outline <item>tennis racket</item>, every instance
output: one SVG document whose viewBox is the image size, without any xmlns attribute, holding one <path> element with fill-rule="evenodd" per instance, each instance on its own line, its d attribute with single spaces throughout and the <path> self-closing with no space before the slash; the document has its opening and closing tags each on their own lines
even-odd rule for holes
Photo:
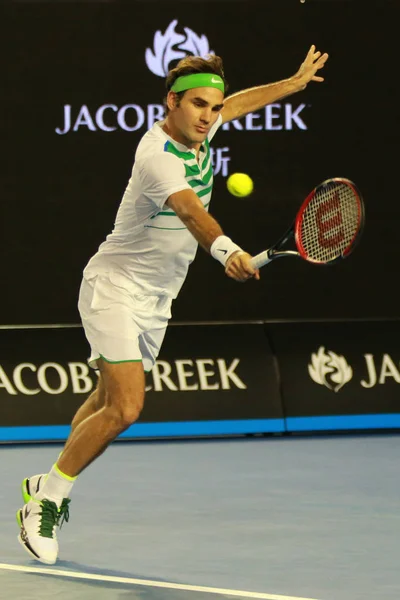
<svg viewBox="0 0 400 600">
<path fill-rule="evenodd" d="M 254 268 L 260 268 L 277 258 L 289 256 L 298 256 L 314 264 L 328 265 L 346 257 L 351 253 L 362 232 L 365 220 L 363 200 L 359 191 L 353 182 L 344 178 L 331 178 L 318 185 L 307 197 L 300 208 L 293 223 L 289 229 L 274 246 L 252 257 L 251 263 Z M 291 240 L 295 242 L 296 250 L 282 250 L 283 246 Z"/>
</svg>

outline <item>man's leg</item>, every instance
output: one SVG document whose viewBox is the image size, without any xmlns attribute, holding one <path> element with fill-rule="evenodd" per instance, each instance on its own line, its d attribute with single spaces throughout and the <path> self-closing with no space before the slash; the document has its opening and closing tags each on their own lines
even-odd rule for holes
<svg viewBox="0 0 400 600">
<path fill-rule="evenodd" d="M 74 416 L 71 425 L 71 434 L 77 426 L 83 421 L 90 416 L 99 410 L 104 406 L 104 395 L 102 392 L 102 380 L 99 376 L 98 383 L 96 388 L 90 395 L 77 411 Z"/>
<path fill-rule="evenodd" d="M 92 415 L 103 407 L 105 402 L 104 393 L 104 387 L 102 384 L 102 378 L 100 374 L 96 388 L 90 395 L 77 411 L 72 421 L 70 434 L 64 446 L 64 452 L 70 440 L 73 432 L 80 423 Z M 28 503 L 31 499 L 36 497 L 37 494 L 44 484 L 48 474 L 39 474 L 28 477 L 23 480 L 21 488 L 24 504 Z"/>
<path fill-rule="evenodd" d="M 143 407 L 145 391 L 145 378 L 142 362 L 135 362 L 109 363 L 99 358 L 98 363 L 100 371 L 101 382 L 104 392 L 104 406 L 99 410 L 78 424 L 71 433 L 67 444 L 57 464 L 58 469 L 70 477 L 75 477 L 87 467 L 95 457 L 102 453 L 115 438 L 137 420 Z"/>
<path fill-rule="evenodd" d="M 20 541 L 30 554 L 41 561 L 50 564 L 55 563 L 58 553 L 58 546 L 55 531 L 62 514 L 68 515 L 68 497 L 75 479 L 96 457 L 100 455 L 115 438 L 137 420 L 143 406 L 145 390 L 145 377 L 141 361 L 112 364 L 99 359 L 100 377 L 99 389 L 104 393 L 104 406 L 80 422 L 73 430 L 60 458 L 50 471 L 44 484 L 35 497 L 18 514 L 21 528 Z M 28 519 L 31 512 L 32 516 Z"/>
<path fill-rule="evenodd" d="M 105 401 L 105 392 L 101 373 L 98 378 L 97 387 L 90 395 L 77 411 L 74 416 L 71 425 L 71 431 L 67 440 L 64 446 L 63 453 L 70 441 L 73 433 L 77 427 L 79 425 L 88 418 L 104 407 Z"/>
</svg>

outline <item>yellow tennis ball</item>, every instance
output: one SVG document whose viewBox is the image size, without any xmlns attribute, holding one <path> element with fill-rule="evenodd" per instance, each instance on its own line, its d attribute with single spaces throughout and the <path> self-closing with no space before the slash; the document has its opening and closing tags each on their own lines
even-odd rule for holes
<svg viewBox="0 0 400 600">
<path fill-rule="evenodd" d="M 227 187 L 229 192 L 233 195 L 237 197 L 243 197 L 247 196 L 252 193 L 254 186 L 253 182 L 250 176 L 244 173 L 234 173 L 228 177 L 227 182 Z"/>
</svg>

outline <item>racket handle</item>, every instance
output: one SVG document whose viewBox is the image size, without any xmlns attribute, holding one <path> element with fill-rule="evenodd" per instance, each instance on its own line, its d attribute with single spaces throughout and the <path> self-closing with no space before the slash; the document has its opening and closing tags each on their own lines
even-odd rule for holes
<svg viewBox="0 0 400 600">
<path fill-rule="evenodd" d="M 270 254 L 269 249 L 258 254 L 251 259 L 250 263 L 253 267 L 257 269 L 271 262 L 272 258 L 270 258 Z"/>
</svg>

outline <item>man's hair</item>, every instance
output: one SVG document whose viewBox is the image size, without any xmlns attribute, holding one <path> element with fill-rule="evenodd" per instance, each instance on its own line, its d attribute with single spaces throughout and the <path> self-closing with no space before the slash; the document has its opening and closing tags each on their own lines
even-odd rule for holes
<svg viewBox="0 0 400 600">
<path fill-rule="evenodd" d="M 228 88 L 228 84 L 225 78 L 223 67 L 223 62 L 220 56 L 213 55 L 208 55 L 208 57 L 204 58 L 197 56 L 187 56 L 181 60 L 179 62 L 176 67 L 170 70 L 166 78 L 166 89 L 168 93 L 178 77 L 199 73 L 207 73 L 219 75 L 222 79 L 224 83 L 225 92 L 225 96 Z M 177 102 L 178 106 L 186 90 L 183 91 L 176 94 L 178 98 Z M 167 99 L 165 96 L 164 103 L 165 113 L 168 114 Z"/>
</svg>

